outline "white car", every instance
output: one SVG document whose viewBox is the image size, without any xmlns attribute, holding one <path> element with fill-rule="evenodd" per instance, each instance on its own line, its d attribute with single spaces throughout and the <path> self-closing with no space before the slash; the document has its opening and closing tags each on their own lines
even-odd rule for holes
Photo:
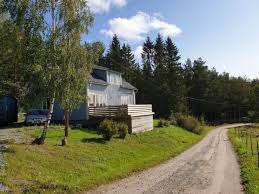
<svg viewBox="0 0 259 194">
<path fill-rule="evenodd" d="M 26 124 L 29 125 L 36 125 L 45 124 L 47 121 L 48 110 L 34 109 L 31 110 L 30 109 L 26 115 Z"/>
</svg>

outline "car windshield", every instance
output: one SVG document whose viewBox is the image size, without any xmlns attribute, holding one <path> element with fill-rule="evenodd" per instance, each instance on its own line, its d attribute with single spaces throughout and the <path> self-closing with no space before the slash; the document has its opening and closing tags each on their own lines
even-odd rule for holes
<svg viewBox="0 0 259 194">
<path fill-rule="evenodd" d="M 42 115 L 47 116 L 48 112 L 47 110 L 31 110 L 26 114 L 29 115 Z"/>
</svg>

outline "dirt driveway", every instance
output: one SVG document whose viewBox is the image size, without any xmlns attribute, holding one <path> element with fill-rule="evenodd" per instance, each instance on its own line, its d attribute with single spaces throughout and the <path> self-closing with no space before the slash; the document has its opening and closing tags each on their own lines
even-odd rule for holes
<svg viewBox="0 0 259 194">
<path fill-rule="evenodd" d="M 209 194 L 238 194 L 243 193 L 241 184 L 240 183 L 240 173 L 239 166 L 232 148 L 231 144 L 228 140 L 227 133 L 227 128 L 238 126 L 239 125 L 230 125 L 222 127 L 213 130 L 200 142 L 180 155 L 160 165 L 132 176 L 108 185 L 101 186 L 95 190 L 90 191 L 87 193 L 121 193 L 125 194 L 152 193 L 175 193 L 202 194 L 200 193 Z"/>
</svg>

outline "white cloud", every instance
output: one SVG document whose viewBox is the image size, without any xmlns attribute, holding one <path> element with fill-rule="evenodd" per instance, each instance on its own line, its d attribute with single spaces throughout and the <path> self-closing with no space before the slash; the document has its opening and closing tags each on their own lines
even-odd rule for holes
<svg viewBox="0 0 259 194">
<path fill-rule="evenodd" d="M 127 4 L 127 0 L 87 0 L 89 6 L 92 12 L 96 13 L 100 13 L 107 12 L 114 6 L 115 7 L 123 7 Z"/>
<path fill-rule="evenodd" d="M 115 34 L 127 41 L 132 41 L 137 42 L 143 40 L 148 33 L 154 31 L 158 31 L 161 35 L 166 36 L 175 36 L 181 33 L 182 31 L 180 28 L 173 24 L 168 23 L 156 15 L 152 16 L 146 13 L 142 12 L 138 12 L 136 15 L 129 18 L 114 18 L 109 21 L 108 25 L 109 25 L 108 29 L 105 29 L 101 30 L 101 34 L 102 33 L 110 37 L 111 37 Z"/>
<path fill-rule="evenodd" d="M 136 59 L 138 62 L 141 61 L 141 55 L 143 51 L 143 46 L 138 46 L 134 51 L 134 55 Z"/>
</svg>

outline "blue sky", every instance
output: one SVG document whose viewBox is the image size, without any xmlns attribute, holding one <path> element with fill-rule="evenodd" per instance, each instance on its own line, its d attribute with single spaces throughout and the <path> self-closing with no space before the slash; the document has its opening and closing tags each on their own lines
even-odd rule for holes
<svg viewBox="0 0 259 194">
<path fill-rule="evenodd" d="M 109 44 L 113 33 L 117 33 L 121 41 L 128 43 L 132 46 L 137 58 L 141 50 L 141 46 L 146 36 L 151 36 L 154 40 L 158 32 L 165 36 L 171 36 L 178 47 L 182 56 L 182 62 L 189 58 L 194 59 L 200 57 L 204 59 L 210 67 L 214 67 L 220 72 L 226 71 L 235 76 L 246 76 L 249 78 L 259 78 L 259 0 L 88 0 L 91 8 L 95 15 L 95 23 L 86 39 L 89 41 L 102 41 L 107 45 Z"/>
</svg>

